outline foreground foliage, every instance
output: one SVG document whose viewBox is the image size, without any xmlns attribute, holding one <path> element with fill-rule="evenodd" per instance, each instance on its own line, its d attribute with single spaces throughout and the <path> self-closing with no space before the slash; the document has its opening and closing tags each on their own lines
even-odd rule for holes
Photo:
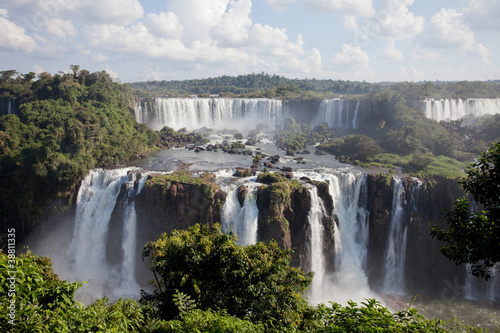
<svg viewBox="0 0 500 333">
<path fill-rule="evenodd" d="M 303 295 L 313 276 L 289 266 L 291 258 L 288 252 L 280 248 L 274 243 L 267 245 L 260 243 L 245 247 L 237 246 L 235 235 L 223 233 L 219 225 L 201 227 L 197 225 L 185 231 L 175 231 L 170 235 L 163 234 L 157 241 L 145 244 L 144 257 L 149 259 L 151 268 L 156 277 L 154 294 L 143 294 L 143 303 L 151 302 L 157 307 L 162 318 L 170 319 L 177 315 L 179 311 L 173 297 L 180 292 L 189 296 L 195 303 L 197 308 L 204 310 L 210 309 L 221 311 L 240 318 L 248 318 L 255 322 L 275 322 L 280 325 L 291 326 L 299 326 L 303 319 L 300 312 L 308 306 Z"/>
<path fill-rule="evenodd" d="M 346 307 L 336 303 L 312 307 L 303 298 L 304 287 L 310 283 L 310 275 L 288 267 L 288 253 L 271 245 L 267 246 L 261 243 L 256 246 L 243 248 L 234 244 L 234 236 L 221 234 L 220 227 L 196 226 L 188 231 L 172 233 L 171 237 L 160 237 L 158 241 L 148 245 L 158 258 L 155 267 L 167 275 L 161 254 L 170 253 L 180 250 L 178 255 L 193 258 L 173 268 L 173 274 L 162 281 L 161 290 L 147 296 L 140 301 L 122 299 L 112 302 L 104 298 L 86 306 L 74 300 L 75 291 L 82 285 L 61 280 L 53 272 L 50 258 L 36 256 L 30 252 L 17 256 L 14 269 L 7 255 L 0 252 L 0 282 L 2 286 L 11 285 L 7 280 L 15 270 L 15 294 L 9 294 L 9 288 L 0 288 L 0 332 L 170 332 L 174 333 L 209 332 L 240 332 L 252 333 L 275 332 L 444 332 L 458 328 L 462 331 L 479 331 L 455 322 L 450 325 L 437 319 L 427 320 L 410 307 L 398 312 L 392 313 L 373 298 L 359 305 L 351 301 Z M 10 323 L 8 304 L 15 300 L 15 319 Z M 169 301 L 166 290 L 177 284 L 184 292 L 177 289 Z M 212 267 L 205 266 L 199 261 L 206 258 Z M 190 268 L 190 274 L 181 276 L 180 272 L 187 272 L 186 268 Z M 161 312 L 168 306 L 174 313 Z M 207 279 L 217 277 L 221 278 L 212 282 Z M 248 309 L 243 308 L 244 304 L 249 305 Z M 167 281 L 173 285 L 167 287 Z"/>
<path fill-rule="evenodd" d="M 472 203 L 465 197 L 457 199 L 452 210 L 447 211 L 445 218 L 450 229 L 446 230 L 434 225 L 430 234 L 439 240 L 443 241 L 446 245 L 442 247 L 442 253 L 457 265 L 464 264 L 470 264 L 472 274 L 487 280 L 497 274 L 500 267 L 500 155 L 500 141 L 483 154 L 468 170 L 466 178 L 460 182 L 464 190 L 472 195 L 475 202 L 474 206 L 480 205 L 483 210 L 475 209 L 471 210 Z"/>
</svg>

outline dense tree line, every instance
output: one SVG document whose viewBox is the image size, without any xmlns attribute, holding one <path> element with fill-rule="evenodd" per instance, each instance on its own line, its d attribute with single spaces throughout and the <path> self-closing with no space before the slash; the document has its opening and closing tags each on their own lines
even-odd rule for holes
<svg viewBox="0 0 500 333">
<path fill-rule="evenodd" d="M 12 100 L 16 107 L 16 113 L 0 116 L 0 209 L 1 225 L 14 225 L 20 238 L 31 229 L 39 216 L 53 200 L 62 199 L 66 202 L 71 201 L 79 181 L 92 168 L 115 164 L 132 158 L 153 148 L 158 142 L 160 138 L 158 133 L 151 130 L 145 125 L 137 123 L 129 111 L 133 102 L 132 89 L 126 85 L 116 83 L 105 71 L 92 73 L 72 65 L 72 72 L 53 75 L 46 73 L 39 74 L 36 81 L 34 73 L 16 75 L 15 71 L 2 72 L 0 83 L 0 98 Z"/>
<path fill-rule="evenodd" d="M 344 80 L 322 79 L 291 79 L 281 76 L 262 73 L 235 76 L 225 76 L 203 79 L 137 82 L 131 83 L 132 87 L 148 91 L 156 96 L 178 96 L 218 94 L 229 97 L 245 97 L 292 98 L 298 96 L 316 96 L 320 98 L 324 98 L 341 95 L 361 95 L 387 88 L 399 92 L 408 102 L 417 101 L 426 98 L 500 98 L 500 84 L 496 81 L 429 82 L 395 82 L 373 83 Z"/>
</svg>

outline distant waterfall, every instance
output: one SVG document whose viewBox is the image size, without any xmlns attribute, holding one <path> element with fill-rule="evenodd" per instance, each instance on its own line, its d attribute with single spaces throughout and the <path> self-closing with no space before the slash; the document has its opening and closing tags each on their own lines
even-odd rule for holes
<svg viewBox="0 0 500 333">
<path fill-rule="evenodd" d="M 334 212 L 338 219 L 339 224 L 337 232 L 340 239 L 335 240 L 335 272 L 332 278 L 330 295 L 324 295 L 331 297 L 337 302 L 346 304 L 351 299 L 358 302 L 370 297 L 376 297 L 368 286 L 368 280 L 365 272 L 368 238 L 368 214 L 365 201 L 367 197 L 366 175 L 351 173 L 345 173 L 333 174 L 329 176 L 330 190 L 334 203 Z"/>
<path fill-rule="evenodd" d="M 477 117 L 489 114 L 500 114 L 500 98 L 494 99 L 471 98 L 467 99 L 436 99 L 429 98 L 421 102 L 421 107 L 426 117 L 439 121 L 444 121 L 457 120 L 469 115 Z"/>
<path fill-rule="evenodd" d="M 391 224 L 388 239 L 388 245 L 386 251 L 385 271 L 384 280 L 384 291 L 391 294 L 404 294 L 405 276 L 406 243 L 407 241 L 407 227 L 404 217 L 404 188 L 402 180 L 398 178 L 393 178 L 393 196 L 391 216 Z"/>
<path fill-rule="evenodd" d="M 355 111 L 354 110 L 354 115 L 352 123 L 352 128 L 354 129 L 358 129 L 359 119 L 358 121 L 359 110 L 360 100 L 358 100 L 356 104 Z"/>
<path fill-rule="evenodd" d="M 238 198 L 238 187 L 233 186 L 227 190 L 227 196 L 222 211 L 222 221 L 223 229 L 226 233 L 231 231 L 238 236 L 237 245 L 251 245 L 257 243 L 258 209 L 256 202 L 258 185 L 254 183 L 246 183 L 247 191 L 243 206 L 241 208 Z"/>
<path fill-rule="evenodd" d="M 129 296 L 138 295 L 139 287 L 135 281 L 136 225 L 136 214 L 133 199 L 141 190 L 147 177 L 142 178 L 136 190 L 134 186 L 136 174 L 128 174 L 131 169 L 117 169 L 113 170 L 92 170 L 83 181 L 78 194 L 76 215 L 73 236 L 68 253 L 69 259 L 75 273 L 79 280 L 88 280 L 89 286 L 82 289 L 88 301 L 107 295 L 111 292 L 116 292 L 121 296 Z M 124 205 L 125 209 L 123 213 L 123 237 L 122 242 L 123 260 L 117 271 L 109 268 L 106 248 L 109 237 L 118 237 L 109 233 L 110 220 L 116 205 L 122 185 L 126 185 L 126 198 L 128 202 Z"/>
<path fill-rule="evenodd" d="M 311 265 L 310 270 L 315 273 L 312 281 L 310 293 L 311 295 L 311 300 L 313 304 L 318 304 L 323 300 L 325 292 L 325 285 L 324 281 L 325 277 L 325 260 L 323 252 L 323 227 L 321 223 L 321 219 L 325 213 L 325 209 L 322 200 L 319 198 L 316 186 L 311 186 L 309 189 L 311 196 L 311 206 L 308 217 L 309 221 L 310 233 Z"/>
<path fill-rule="evenodd" d="M 4 115 L 13 114 L 15 113 L 15 100 L 11 97 L 3 97 L 5 98 L 0 98 L 0 115 Z"/>
<path fill-rule="evenodd" d="M 176 130 L 183 128 L 189 130 L 193 130 L 205 127 L 216 129 L 222 129 L 226 128 L 235 129 L 253 129 L 260 123 L 264 123 L 272 127 L 286 119 L 288 113 L 281 100 L 259 98 L 255 99 L 241 98 L 161 98 L 156 98 L 154 103 L 149 108 L 147 103 L 135 103 L 135 114 L 136 120 L 140 123 L 144 123 L 153 129 L 158 130 L 166 126 L 172 127 Z"/>
<path fill-rule="evenodd" d="M 351 128 L 355 129 L 358 127 L 359 99 L 357 102 L 354 109 L 352 108 L 353 104 L 348 100 L 340 98 L 332 99 L 322 100 L 318 109 L 316 118 L 312 121 L 312 125 L 315 126 L 323 123 L 327 123 L 329 127 L 346 129 Z"/>
</svg>

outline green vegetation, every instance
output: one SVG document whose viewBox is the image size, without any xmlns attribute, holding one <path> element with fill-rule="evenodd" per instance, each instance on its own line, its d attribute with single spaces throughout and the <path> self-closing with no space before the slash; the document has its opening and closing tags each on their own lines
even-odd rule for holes
<svg viewBox="0 0 500 333">
<path fill-rule="evenodd" d="M 307 302 L 304 293 L 311 282 L 312 275 L 290 267 L 290 252 L 281 249 L 274 243 L 267 245 L 261 243 L 245 247 L 237 246 L 235 235 L 222 233 L 220 226 L 196 226 L 190 229 L 160 236 L 157 241 L 148 243 L 144 253 L 156 275 L 154 292 L 150 294 L 144 293 L 140 301 L 120 299 L 111 303 L 106 297 L 86 306 L 72 299 L 80 284 L 62 281 L 53 273 L 51 259 L 36 256 L 29 252 L 10 260 L 8 255 L 0 252 L 0 282 L 3 286 L 11 284 L 12 261 L 15 261 L 15 291 L 5 288 L 0 289 L 0 331 L 7 332 L 184 332 L 373 332 L 446 332 L 458 327 L 463 331 L 480 331 L 456 322 L 450 323 L 435 319 L 429 320 L 419 315 L 415 309 L 409 306 L 400 311 L 393 313 L 372 298 L 359 305 L 351 301 L 346 307 L 336 303 L 314 307 Z M 11 321 L 7 304 L 15 302 L 15 319 Z"/>
<path fill-rule="evenodd" d="M 174 319 L 180 311 L 174 301 L 174 296 L 180 292 L 190 296 L 198 309 L 224 311 L 233 316 L 250 319 L 254 322 L 273 322 L 282 326 L 299 326 L 303 320 L 301 311 L 307 304 L 302 295 L 311 282 L 312 276 L 289 266 L 291 258 L 287 252 L 273 243 L 266 245 L 262 243 L 245 247 L 236 246 L 236 237 L 231 234 L 225 234 L 218 225 L 201 227 L 197 225 L 185 231 L 175 231 L 170 235 L 163 234 L 157 241 L 146 244 L 143 256 L 149 260 L 148 265 L 155 274 L 155 292 L 143 295 L 142 302 L 146 303 L 151 302 L 157 310 L 160 317 L 166 319 Z"/>
<path fill-rule="evenodd" d="M 239 97 L 294 98 L 308 99 L 315 98 L 330 98 L 341 95 L 360 95 L 386 88 L 392 89 L 409 101 L 416 101 L 427 97 L 436 98 L 493 98 L 500 97 L 500 86 L 498 82 L 463 81 L 459 82 L 427 82 L 415 83 L 411 82 L 391 83 L 373 83 L 339 80 L 319 79 L 289 79 L 282 76 L 259 73 L 255 74 L 241 75 L 234 77 L 225 75 L 213 78 L 176 81 L 154 81 L 131 83 L 132 87 L 146 91 L 157 96 L 179 96 L 198 95 L 207 97 L 211 94 L 218 94 L 223 97 Z"/>
<path fill-rule="evenodd" d="M 17 106 L 15 114 L 4 115 L 0 117 L 0 172 L 2 176 L 0 182 L 0 218 L 3 225 L 14 225 L 20 238 L 31 230 L 37 219 L 51 201 L 61 199 L 67 202 L 74 198 L 78 182 L 91 169 L 125 161 L 154 149 L 160 138 L 158 133 L 135 121 L 129 110 L 133 101 L 132 89 L 126 85 L 114 82 L 106 72 L 91 73 L 76 66 L 72 66 L 72 73 L 51 75 L 47 73 L 40 73 L 36 82 L 34 73 L 20 75 L 15 79 L 8 75 L 2 75 L 0 82 L 0 97 L 5 98 L 13 98 Z"/>
<path fill-rule="evenodd" d="M 483 210 L 475 209 L 471 210 L 469 200 L 465 197 L 457 199 L 452 210 L 448 210 L 445 217 L 450 230 L 445 230 L 436 225 L 432 227 L 431 235 L 439 240 L 444 241 L 446 245 L 442 247 L 442 253 L 453 262 L 458 265 L 466 263 L 471 264 L 471 273 L 487 280 L 499 274 L 493 268 L 497 268 L 500 263 L 500 177 L 500 142 L 494 145 L 487 151 L 483 153 L 477 162 L 473 163 L 467 172 L 467 177 L 460 182 L 464 190 L 472 195 L 476 205 L 481 205 Z"/>
<path fill-rule="evenodd" d="M 313 130 L 310 126 L 303 124 L 298 124 L 295 119 L 292 117 L 286 119 L 284 124 L 276 126 L 276 132 L 275 141 L 277 146 L 285 149 L 289 149 L 295 151 L 317 143 L 322 142 L 333 136 L 333 132 L 329 130 L 326 124 L 317 125 Z"/>
</svg>

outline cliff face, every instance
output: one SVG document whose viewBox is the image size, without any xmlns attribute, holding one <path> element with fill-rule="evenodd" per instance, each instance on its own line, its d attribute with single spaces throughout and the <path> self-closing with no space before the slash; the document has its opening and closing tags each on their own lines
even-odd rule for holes
<svg viewBox="0 0 500 333">
<path fill-rule="evenodd" d="M 406 248 L 405 275 L 406 288 L 416 293 L 439 292 L 449 283 L 455 279 L 463 280 L 465 270 L 452 264 L 440 252 L 441 243 L 430 237 L 430 224 L 444 225 L 442 210 L 451 207 L 455 199 L 463 194 L 456 181 L 443 178 L 433 182 L 423 182 L 411 177 L 402 178 L 404 192 L 401 205 L 404 210 L 403 220 L 407 229 Z M 392 205 L 394 193 L 394 180 L 381 175 L 369 175 L 367 181 L 368 188 L 369 234 L 368 251 L 366 269 L 370 286 L 377 291 L 382 287 L 385 270 L 385 260 L 392 217 Z"/>
<path fill-rule="evenodd" d="M 139 244 L 143 244 L 147 241 L 156 239 L 158 235 L 165 232 L 169 233 L 175 229 L 186 229 L 197 223 L 215 223 L 220 222 L 220 212 L 225 200 L 226 195 L 215 182 L 215 174 L 204 174 L 199 177 L 193 177 L 188 171 L 177 171 L 170 174 L 158 174 L 149 176 L 141 193 L 137 196 L 135 206 L 138 218 L 138 228 Z"/>
<path fill-rule="evenodd" d="M 283 248 L 293 250 L 292 259 L 292 265 L 303 268 L 305 270 L 310 270 L 310 250 L 309 243 L 310 236 L 309 213 L 311 206 L 311 193 L 304 183 L 295 180 L 291 181 L 279 176 L 260 175 L 258 181 L 268 183 L 268 186 L 261 186 L 258 191 L 257 204 L 259 210 L 258 227 L 258 241 L 270 242 L 274 240 Z M 310 182 L 312 186 L 316 186 L 318 190 L 318 196 L 324 201 L 326 213 L 321 220 L 324 232 L 323 238 L 324 242 L 324 255 L 329 256 L 334 252 L 332 211 L 333 209 L 332 198 L 328 191 L 328 184 L 320 182 Z"/>
</svg>

